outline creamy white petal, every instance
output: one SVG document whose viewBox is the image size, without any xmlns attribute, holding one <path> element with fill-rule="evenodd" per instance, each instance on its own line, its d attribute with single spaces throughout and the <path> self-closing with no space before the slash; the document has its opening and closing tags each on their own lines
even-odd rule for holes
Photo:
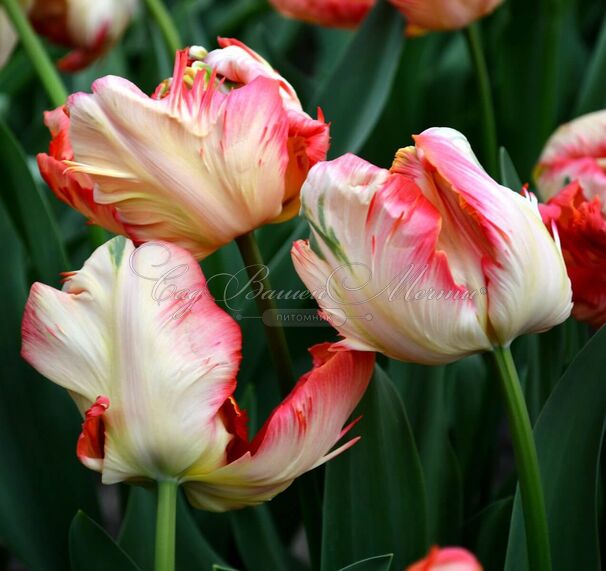
<svg viewBox="0 0 606 571">
<path fill-rule="evenodd" d="M 109 483 L 135 478 L 176 478 L 194 462 L 216 466 L 223 462 L 228 436 L 216 417 L 219 409 L 234 389 L 240 354 L 240 331 L 234 321 L 215 305 L 205 288 L 205 283 L 197 262 L 182 249 L 165 243 L 148 243 L 136 250 L 130 241 L 118 237 L 97 250 L 82 269 L 69 278 L 63 292 L 35 284 L 26 311 L 23 334 L 24 356 L 44 375 L 78 395 L 78 403 L 88 408 L 100 394 L 110 400 L 104 416 L 106 435 L 103 481 Z"/>
</svg>

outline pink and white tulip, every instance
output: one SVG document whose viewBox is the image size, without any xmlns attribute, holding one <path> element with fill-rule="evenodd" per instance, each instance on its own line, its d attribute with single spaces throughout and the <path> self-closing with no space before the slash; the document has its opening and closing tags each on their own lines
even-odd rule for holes
<svg viewBox="0 0 606 571">
<path fill-rule="evenodd" d="M 104 54 L 124 33 L 138 5 L 138 0 L 21 0 L 22 5 L 37 32 L 54 43 L 73 49 L 57 63 L 61 71 L 77 71 L 85 67 Z M 5 14 L 0 8 L 0 67 L 6 62 L 16 42 L 16 36 Z"/>
<path fill-rule="evenodd" d="M 425 558 L 408 567 L 405 571 L 483 571 L 483 568 L 473 554 L 463 548 L 455 547 L 447 547 L 445 548 L 433 547 Z"/>
<path fill-rule="evenodd" d="M 177 53 L 173 78 L 162 83 L 150 98 L 124 78 L 108 77 L 95 81 L 92 94 L 79 93 L 71 96 L 67 108 L 69 124 L 65 131 L 74 157 L 63 162 L 64 173 L 86 175 L 92 183 L 94 203 L 105 213 L 110 208 L 127 236 L 138 242 L 157 240 L 172 242 L 187 249 L 197 258 L 203 258 L 234 239 L 266 223 L 281 221 L 295 216 L 299 208 L 300 189 L 310 167 L 325 158 L 329 140 L 328 127 L 322 119 L 314 120 L 304 112 L 293 88 L 257 54 L 236 40 L 220 39 L 221 49 L 208 53 L 199 47 Z M 101 226 L 106 223 L 88 209 L 78 207 L 82 200 L 67 201 Z M 42 167 L 42 174 L 59 196 L 48 172 Z"/>
<path fill-rule="evenodd" d="M 298 475 L 319 465 L 356 443 L 357 437 L 332 450 L 350 427 L 342 428 L 366 389 L 373 369 L 374 354 L 331 350 L 329 343 L 311 348 L 313 367 L 299 382 L 288 397 L 278 406 L 250 443 L 247 436 L 246 414 L 239 409 L 233 397 L 240 360 L 241 334 L 237 323 L 216 305 L 208 293 L 198 263 L 184 250 L 168 243 L 152 242 L 135 249 L 133 243 L 119 236 L 97 249 L 81 270 L 68 275 L 62 292 L 40 283 L 33 284 L 23 319 L 23 355 L 40 373 L 69 391 L 85 420 L 77 446 L 78 457 L 87 467 L 102 473 L 103 483 L 173 480 L 183 484 L 193 506 L 218 511 L 265 502 L 287 487 Z"/>
<path fill-rule="evenodd" d="M 313 167 L 302 191 L 302 213 L 311 224 L 311 241 L 297 241 L 291 251 L 296 270 L 321 307 L 322 313 L 344 337 L 340 346 L 352 349 L 378 351 L 397 359 L 432 364 L 449 362 L 473 353 L 508 345 L 520 334 L 547 330 L 567 318 L 571 309 L 571 288 L 559 247 L 542 224 L 536 201 L 533 196 L 517 194 L 495 182 L 481 167 L 464 136 L 453 129 L 432 128 L 414 137 L 416 146 L 399 150 L 390 171 L 377 167 L 351 154 Z"/>
<path fill-rule="evenodd" d="M 407 22 L 407 35 L 413 36 L 423 34 L 432 31 L 443 31 L 461 29 L 486 16 L 493 12 L 504 0 L 389 0 L 405 15 Z"/>
<path fill-rule="evenodd" d="M 606 204 L 606 109 L 582 116 L 558 128 L 548 141 L 535 168 L 535 178 L 541 197 L 545 200 L 552 198 L 565 186 L 571 182 L 579 182 L 587 199 L 599 197 L 602 205 Z"/>
</svg>

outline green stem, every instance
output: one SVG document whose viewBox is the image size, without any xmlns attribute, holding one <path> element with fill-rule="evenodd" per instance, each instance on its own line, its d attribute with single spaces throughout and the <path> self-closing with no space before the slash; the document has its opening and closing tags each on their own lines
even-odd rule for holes
<svg viewBox="0 0 606 571">
<path fill-rule="evenodd" d="M 23 46 L 35 69 L 51 101 L 55 107 L 63 106 L 67 100 L 68 94 L 58 73 L 55 67 L 44 48 L 39 38 L 32 28 L 18 0 L 0 0 L 0 5 L 3 5 L 21 41 Z"/>
<path fill-rule="evenodd" d="M 493 353 L 499 373 L 512 440 L 518 475 L 524 517 L 529 566 L 534 571 L 551 571 L 550 547 L 545 505 L 536 449 L 531 425 L 520 382 L 510 349 L 496 346 Z"/>
<path fill-rule="evenodd" d="M 275 367 L 282 396 L 286 396 L 295 384 L 291 359 L 283 327 L 279 323 L 276 318 L 277 305 L 273 299 L 256 294 L 255 299 L 259 313 L 264 317 L 264 328 L 271 356 Z M 238 237 L 236 241 L 250 280 L 256 284 L 260 284 L 260 292 L 271 292 L 271 287 L 269 276 L 259 272 L 265 267 L 261 253 L 253 233 L 252 232 Z"/>
<path fill-rule="evenodd" d="M 475 23 L 466 28 L 465 34 L 470 55 L 474 68 L 477 80 L 480 98 L 482 115 L 482 124 L 486 166 L 487 170 L 491 176 L 495 177 L 497 174 L 497 145 L 496 124 L 494 106 L 487 67 L 482 45 L 478 24 Z"/>
<path fill-rule="evenodd" d="M 145 0 L 148 9 L 152 15 L 161 31 L 171 60 L 174 58 L 175 54 L 178 50 L 182 49 L 183 45 L 178 31 L 168 11 L 161 0 Z"/>
<path fill-rule="evenodd" d="M 174 481 L 158 481 L 158 495 L 156 529 L 155 558 L 155 571 L 174 571 L 175 567 L 176 504 L 177 500 L 178 484 Z"/>
</svg>

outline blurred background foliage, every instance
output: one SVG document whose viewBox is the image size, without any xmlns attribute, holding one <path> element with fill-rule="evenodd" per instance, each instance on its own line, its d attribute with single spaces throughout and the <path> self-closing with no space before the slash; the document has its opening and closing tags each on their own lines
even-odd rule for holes
<svg viewBox="0 0 606 571">
<path fill-rule="evenodd" d="M 179 504 L 177 569 L 304 570 L 334 571 L 367 557 L 394 554 L 368 563 L 362 569 L 400 569 L 423 555 L 430 544 L 464 544 L 476 553 L 487 570 L 523 571 L 527 565 L 510 448 L 492 365 L 480 355 L 449 366 L 429 368 L 384 360 L 360 409 L 365 418 L 356 430 L 364 437 L 352 450 L 303 478 L 268 505 L 227 514 L 194 513 L 184 501 Z M 80 419 L 66 393 L 40 377 L 19 358 L 20 320 L 29 286 L 34 279 L 58 286 L 60 271 L 79 268 L 92 251 L 89 229 L 80 215 L 55 199 L 36 173 L 35 154 L 47 149 L 49 136 L 41 115 L 50 105 L 25 53 L 20 48 L 0 74 L 0 236 L 3 269 L 0 287 L 0 569 L 58 570 L 72 569 L 152 569 L 155 491 L 125 486 L 100 487 L 97 476 L 78 464 L 74 453 Z M 477 84 L 463 33 L 436 33 L 405 40 L 400 15 L 381 2 L 358 31 L 327 30 L 280 17 L 264 0 L 174 0 L 167 3 L 185 43 L 215 48 L 217 36 L 237 37 L 265 56 L 296 88 L 305 108 L 313 114 L 319 104 L 332 125 L 332 157 L 350 151 L 388 168 L 397 148 L 411 144 L 411 135 L 431 126 L 449 126 L 464 132 L 485 164 Z M 479 23 L 496 107 L 498 142 L 502 148 L 500 178 L 514 189 L 531 180 L 531 170 L 547 137 L 557 125 L 582 113 L 606 107 L 606 8 L 602 0 L 507 0 L 493 15 Z M 602 445 L 606 391 L 602 378 L 606 357 L 604 332 L 590 339 L 587 329 L 571 321 L 544 335 L 523 337 L 513 345 L 535 427 L 546 492 L 554 570 L 599 570 L 604 540 Z M 123 40 L 103 59 L 81 73 L 63 77 L 70 92 L 88 90 L 95 78 L 110 74 L 127 77 L 147 93 L 172 72 L 160 32 L 143 7 Z M 244 331 L 244 357 L 238 392 L 250 414 L 253 433 L 280 398 L 261 328 L 253 301 L 236 308 Z M 303 289 L 289 259 L 292 240 L 308 235 L 305 223 L 298 219 L 257 232 L 275 289 Z M 299 374 L 308 368 L 307 346 L 335 336 L 328 327 L 292 327 L 286 332 Z M 242 271 L 242 262 L 233 243 L 202 263 L 207 276 Z M 280 302 L 281 307 L 315 307 L 308 302 Z M 53 57 L 63 53 L 48 44 Z M 213 286 L 221 298 L 220 280 Z"/>
</svg>

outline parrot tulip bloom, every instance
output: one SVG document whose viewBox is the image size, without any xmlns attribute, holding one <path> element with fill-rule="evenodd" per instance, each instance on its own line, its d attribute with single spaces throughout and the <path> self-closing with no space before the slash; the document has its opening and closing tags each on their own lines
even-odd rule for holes
<svg viewBox="0 0 606 571">
<path fill-rule="evenodd" d="M 540 206 L 542 216 L 547 227 L 556 231 L 559 236 L 566 265 L 572 284 L 574 306 L 572 314 L 578 320 L 587 322 L 595 328 L 601 327 L 606 321 L 606 220 L 603 210 L 603 205 L 598 195 L 588 200 L 578 182 L 574 182 L 562 190 L 546 204 Z"/>
<path fill-rule="evenodd" d="M 92 94 L 74 94 L 68 102 L 69 125 L 58 133 L 69 140 L 59 143 L 54 137 L 52 145 L 65 144 L 72 149 L 73 159 L 64 160 L 62 172 L 88 176 L 98 210 L 93 213 L 87 196 L 80 199 L 57 187 L 56 165 L 49 172 L 46 158 L 39 159 L 43 176 L 57 194 L 96 223 L 105 226 L 109 208 L 112 220 L 119 222 L 127 236 L 138 242 L 161 240 L 175 243 L 189 250 L 198 258 L 203 258 L 234 239 L 266 223 L 281 221 L 295 216 L 299 208 L 300 189 L 310 167 L 325 158 L 329 140 L 328 127 L 323 120 L 313 120 L 304 112 L 293 88 L 258 55 L 236 40 L 220 39 L 221 49 L 208 53 L 199 47 L 177 53 L 173 79 L 162 82 L 151 99 L 126 79 L 107 77 L 94 82 Z"/>
<path fill-rule="evenodd" d="M 423 34 L 429 31 L 443 31 L 461 29 L 490 14 L 501 4 L 504 0 L 389 0 L 405 15 L 407 22 L 407 35 L 411 36 Z"/>
<path fill-rule="evenodd" d="M 545 201 L 554 196 L 570 182 L 577 181 L 581 184 L 585 196 L 590 200 L 598 195 L 603 207 L 606 202 L 606 110 L 585 115 L 559 127 L 546 144 L 535 170 L 535 179 L 541 196 Z"/>
<path fill-rule="evenodd" d="M 344 337 L 340 345 L 352 349 L 378 351 L 397 359 L 430 364 L 446 363 L 476 352 L 509 345 L 520 334 L 547 330 L 566 319 L 571 309 L 571 289 L 560 249 L 543 225 L 536 202 L 531 195 L 522 196 L 494 182 L 480 166 L 465 137 L 453 129 L 432 128 L 415 137 L 416 146 L 399 150 L 390 171 L 376 167 L 352 154 L 314 166 L 302 190 L 302 212 L 311 225 L 311 240 L 296 242 L 291 253 L 298 274 L 319 303 L 323 314 Z"/>
<path fill-rule="evenodd" d="M 181 482 L 195 507 L 218 511 L 256 504 L 271 499 L 302 473 L 317 466 L 356 443 L 357 437 L 330 451 L 352 426 L 342 428 L 367 387 L 374 365 L 374 354 L 330 350 L 329 343 L 311 348 L 314 365 L 276 409 L 250 443 L 247 436 L 246 417 L 233 398 L 240 359 L 241 333 L 237 323 L 216 305 L 206 290 L 204 278 L 196 261 L 186 251 L 168 243 L 148 243 L 136 249 L 131 242 L 119 236 L 97 249 L 80 271 L 69 274 L 61 292 L 40 283 L 33 284 L 23 320 L 23 357 L 41 373 L 69 391 L 85 420 L 76 450 L 81 462 L 102 474 L 103 483 L 134 482 L 149 479 Z"/>
<path fill-rule="evenodd" d="M 462 548 L 454 547 L 441 548 L 433 546 L 426 558 L 408 567 L 405 571 L 482 571 L 482 567 L 475 557 L 468 551 Z"/>
<path fill-rule="evenodd" d="M 419 35 L 433 30 L 438 31 L 460 29 L 489 14 L 501 4 L 504 0 L 388 0 L 403 13 L 407 20 L 407 35 Z M 285 16 L 320 25 L 335 27 L 354 27 L 360 24 L 370 10 L 375 4 L 377 0 L 270 0 L 273 6 Z"/>
<path fill-rule="evenodd" d="M 365 17 L 374 4 L 376 0 L 270 0 L 273 6 L 284 15 L 296 19 L 324 26 L 349 28 L 357 26 Z"/>
<path fill-rule="evenodd" d="M 58 62 L 58 67 L 64 71 L 77 71 L 87 66 L 106 52 L 124 33 L 138 5 L 139 0 L 35 0 L 29 15 L 30 20 L 36 31 L 53 42 L 73 50 Z"/>
<path fill-rule="evenodd" d="M 28 13 L 30 21 L 37 32 L 54 43 L 73 49 L 58 62 L 58 67 L 63 71 L 75 72 L 87 66 L 102 55 L 121 37 L 129 23 L 138 5 L 138 0 L 22 0 L 21 4 Z M 4 13 L 0 10 L 0 67 L 6 62 L 16 41 L 16 36 Z"/>
</svg>

